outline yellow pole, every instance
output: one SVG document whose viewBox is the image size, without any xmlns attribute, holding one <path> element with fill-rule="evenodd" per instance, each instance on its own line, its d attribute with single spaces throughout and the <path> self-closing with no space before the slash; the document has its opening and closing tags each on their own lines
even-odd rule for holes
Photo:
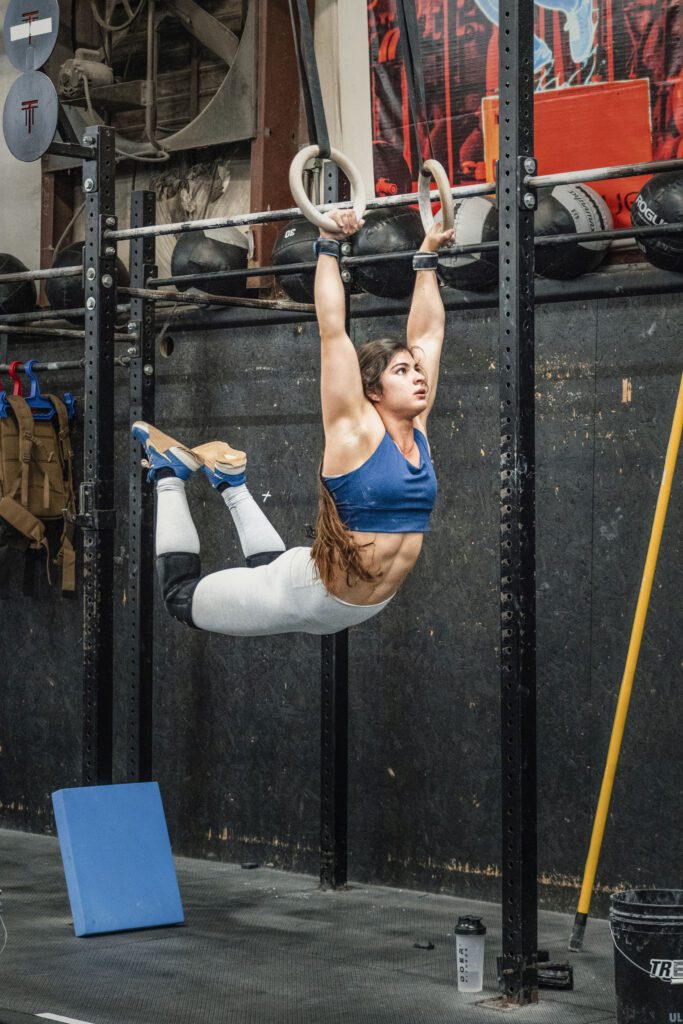
<svg viewBox="0 0 683 1024">
<path fill-rule="evenodd" d="M 674 471 L 683 429 L 683 379 L 682 375 L 666 456 L 642 580 L 630 640 L 597 807 L 574 926 L 569 945 L 569 950 L 581 950 L 614 781 L 644 629 L 665 520 L 669 502 Z"/>
</svg>

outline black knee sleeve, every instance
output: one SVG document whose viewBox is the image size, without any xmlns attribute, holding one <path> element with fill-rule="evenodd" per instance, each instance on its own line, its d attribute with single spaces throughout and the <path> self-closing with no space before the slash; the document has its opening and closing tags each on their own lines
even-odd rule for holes
<svg viewBox="0 0 683 1024">
<path fill-rule="evenodd" d="M 199 555 L 193 553 L 171 552 L 160 555 L 156 558 L 156 568 L 163 598 L 166 608 L 175 619 L 197 629 L 192 620 L 191 613 L 193 595 L 200 578 L 201 568 Z"/>
<path fill-rule="evenodd" d="M 248 568 L 269 564 L 279 557 L 284 551 L 277 551 L 275 552 L 265 552 L 247 556 L 246 560 Z"/>
</svg>

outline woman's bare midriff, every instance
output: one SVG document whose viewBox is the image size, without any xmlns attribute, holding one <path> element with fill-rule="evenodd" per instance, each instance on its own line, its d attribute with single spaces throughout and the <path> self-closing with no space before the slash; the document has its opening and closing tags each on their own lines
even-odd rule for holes
<svg viewBox="0 0 683 1024">
<path fill-rule="evenodd" d="M 369 545 L 363 549 L 364 564 L 377 578 L 370 582 L 358 581 L 349 587 L 345 575 L 340 573 L 338 578 L 330 589 L 332 594 L 341 600 L 353 604 L 362 606 L 381 603 L 391 597 L 398 590 L 417 560 L 421 550 L 424 535 L 420 533 L 368 533 L 351 531 L 351 535 L 361 547 Z"/>
</svg>

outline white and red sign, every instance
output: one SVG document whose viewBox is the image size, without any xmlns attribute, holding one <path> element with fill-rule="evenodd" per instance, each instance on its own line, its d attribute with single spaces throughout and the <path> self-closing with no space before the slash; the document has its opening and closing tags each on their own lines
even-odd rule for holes
<svg viewBox="0 0 683 1024">
<path fill-rule="evenodd" d="M 10 26 L 9 38 L 13 42 L 21 40 L 27 40 L 30 46 L 33 38 L 43 35 L 51 34 L 53 29 L 53 22 L 52 17 L 40 18 L 38 11 L 29 11 L 23 13 L 21 23 Z"/>
<path fill-rule="evenodd" d="M 19 71 L 26 72 L 36 71 L 48 60 L 56 44 L 59 25 L 59 6 L 57 0 L 9 0 L 4 21 L 4 40 L 8 58 Z"/>
</svg>

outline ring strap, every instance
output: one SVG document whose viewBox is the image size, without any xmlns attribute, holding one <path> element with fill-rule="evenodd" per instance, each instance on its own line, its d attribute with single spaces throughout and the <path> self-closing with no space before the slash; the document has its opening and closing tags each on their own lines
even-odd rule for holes
<svg viewBox="0 0 683 1024">
<path fill-rule="evenodd" d="M 404 59 L 409 106 L 411 111 L 415 136 L 417 160 L 422 162 L 423 156 L 422 141 L 420 137 L 420 125 L 423 129 L 430 157 L 434 158 L 429 129 L 426 98 L 420 48 L 420 36 L 414 0 L 396 0 L 396 11 L 400 34 L 400 41 Z"/>
<path fill-rule="evenodd" d="M 310 142 L 319 147 L 319 159 L 330 159 L 331 149 L 323 102 L 307 0 L 289 0 L 289 6 L 300 84 L 302 92 Z"/>
</svg>

